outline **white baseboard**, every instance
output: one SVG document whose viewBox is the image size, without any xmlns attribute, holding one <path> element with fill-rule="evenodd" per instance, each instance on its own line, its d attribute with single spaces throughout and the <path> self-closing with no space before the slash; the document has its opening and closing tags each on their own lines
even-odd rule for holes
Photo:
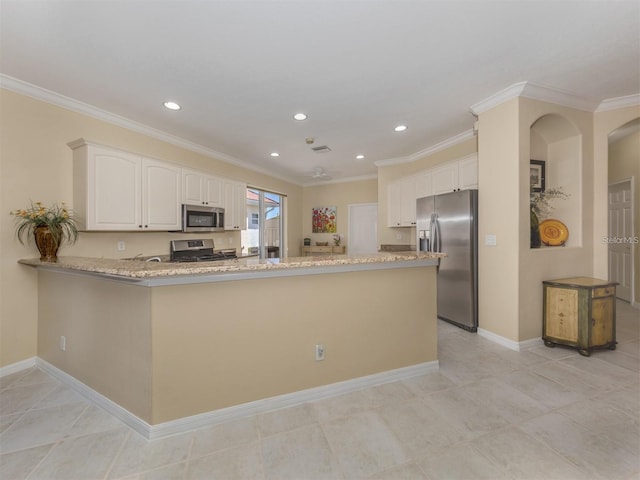
<svg viewBox="0 0 640 480">
<path fill-rule="evenodd" d="M 106 397 L 54 366 L 43 360 L 38 358 L 35 364 L 44 371 L 79 393 L 117 418 L 147 439 L 152 440 L 187 432 L 195 429 L 214 425 L 254 415 L 336 396 L 365 388 L 414 377 L 439 370 L 439 361 L 433 361 L 331 384 L 238 405 L 154 425 L 149 424 Z"/>
<path fill-rule="evenodd" d="M 478 327 L 477 334 L 480 336 L 500 345 L 515 351 L 521 351 L 529 349 L 534 347 L 542 343 L 542 338 L 537 338 L 526 340 L 521 342 L 517 342 L 501 336 L 487 330 Z"/>
<path fill-rule="evenodd" d="M 1 368 L 0 369 L 0 378 L 31 368 L 36 366 L 36 357 L 31 357 L 31 358 L 14 363 Z"/>
</svg>

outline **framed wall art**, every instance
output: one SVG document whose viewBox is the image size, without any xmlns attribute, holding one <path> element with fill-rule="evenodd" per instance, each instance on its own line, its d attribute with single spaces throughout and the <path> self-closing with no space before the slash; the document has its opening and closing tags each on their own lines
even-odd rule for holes
<svg viewBox="0 0 640 480">
<path fill-rule="evenodd" d="M 530 159 L 530 187 L 533 192 L 545 192 L 545 161 L 540 160 L 536 160 Z"/>
<path fill-rule="evenodd" d="M 318 207 L 312 208 L 312 233 L 336 233 L 337 229 L 337 207 L 332 206 L 330 207 Z"/>
</svg>

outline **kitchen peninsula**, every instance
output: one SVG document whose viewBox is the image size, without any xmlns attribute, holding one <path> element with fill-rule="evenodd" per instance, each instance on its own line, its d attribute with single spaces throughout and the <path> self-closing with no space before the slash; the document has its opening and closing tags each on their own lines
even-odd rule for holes
<svg viewBox="0 0 640 480">
<path fill-rule="evenodd" d="M 365 256 L 330 256 L 259 260 L 255 258 L 185 264 L 61 256 L 55 264 L 23 259 L 22 264 L 37 267 L 39 309 L 38 332 L 38 355 L 44 366 L 52 366 L 120 406 L 139 423 L 138 430 L 154 439 L 165 426 L 201 417 L 215 411 L 223 412 L 246 404 L 265 409 L 269 399 L 285 399 L 269 405 L 282 406 L 305 391 L 309 400 L 322 387 L 349 383 L 352 390 L 360 379 L 375 376 L 379 384 L 396 375 L 411 376 L 437 367 L 436 294 L 436 268 L 440 254 L 410 253 L 382 253 Z M 325 359 L 318 361 L 315 357 L 316 345 L 324 345 Z"/>
</svg>

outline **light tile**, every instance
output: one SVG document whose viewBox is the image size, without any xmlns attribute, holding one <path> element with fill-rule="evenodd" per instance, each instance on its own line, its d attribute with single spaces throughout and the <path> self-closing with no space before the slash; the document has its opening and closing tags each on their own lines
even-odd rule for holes
<svg viewBox="0 0 640 480">
<path fill-rule="evenodd" d="M 42 460 L 52 449 L 53 444 L 41 446 L 9 453 L 0 455 L 0 478 L 10 480 L 26 479 L 28 475 Z"/>
<path fill-rule="evenodd" d="M 611 479 L 616 478 L 625 479 L 640 473 L 640 459 L 636 451 L 632 454 L 622 445 L 601 434 L 588 429 L 558 413 L 550 413 L 523 423 L 520 428 L 529 435 L 543 442 L 568 459 L 593 478 Z"/>
<path fill-rule="evenodd" d="M 582 401 L 566 407 L 556 410 L 582 426 L 621 444 L 631 452 L 640 454 L 640 421 L 636 418 L 630 416 L 620 411 L 606 403 L 603 398 Z M 636 407 L 640 410 L 640 398 Z"/>
<path fill-rule="evenodd" d="M 356 391 L 326 399 L 321 400 L 310 403 L 315 412 L 316 417 L 321 422 L 329 421 L 332 419 L 357 413 L 369 410 L 376 406 L 376 401 L 366 389 Z"/>
<path fill-rule="evenodd" d="M 190 433 L 172 436 L 166 438 L 150 441 L 137 434 L 132 433 L 127 440 L 122 450 L 116 459 L 109 473 L 109 478 L 119 478 L 138 472 L 155 469 L 171 464 L 182 462 L 187 460 L 193 437 Z"/>
<path fill-rule="evenodd" d="M 391 430 L 375 412 L 366 412 L 334 420 L 322 426 L 331 447 L 339 462 L 344 476 L 348 479 L 359 478 L 372 475 L 391 468 L 408 462 L 409 458 L 403 449 Z"/>
<path fill-rule="evenodd" d="M 429 455 L 418 463 L 422 471 L 424 471 L 430 480 L 515 480 L 467 443 L 468 444 L 457 445 Z"/>
<path fill-rule="evenodd" d="M 317 422 L 314 410 L 310 404 L 303 404 L 296 406 L 265 413 L 257 416 L 257 421 L 259 430 L 262 436 L 267 436 L 295 429 L 304 426 L 310 425 Z"/>
<path fill-rule="evenodd" d="M 56 406 L 73 403 L 81 403 L 90 404 L 87 400 L 72 389 L 63 385 L 58 385 L 55 389 L 46 395 L 33 407 L 34 409 L 48 407 Z"/>
<path fill-rule="evenodd" d="M 149 471 L 136 474 L 118 479 L 116 480 L 184 480 L 186 474 L 187 466 L 187 462 L 181 462 L 183 463 L 174 464 Z"/>
<path fill-rule="evenodd" d="M 262 452 L 266 479 L 281 480 L 289 479 L 298 480 L 303 472 L 305 480 L 320 479 L 337 479 L 342 478 L 339 467 L 332 453 L 326 438 L 320 426 L 316 424 L 265 438 L 262 442 Z"/>
<path fill-rule="evenodd" d="M 543 476 L 545 480 L 581 480 L 585 479 L 585 473 L 560 455 L 544 444 L 534 439 L 515 427 L 511 427 L 504 430 L 488 435 L 479 438 L 473 442 L 474 447 L 502 470 L 519 480 L 538 480 Z"/>
<path fill-rule="evenodd" d="M 52 392 L 57 388 L 58 384 L 54 382 L 41 383 L 18 386 L 13 386 L 9 388 L 2 390 L 1 394 L 0 409 L 0 415 L 9 415 L 20 412 L 24 412 L 32 408 L 36 405 L 47 395 Z"/>
<path fill-rule="evenodd" d="M 237 446 L 256 442 L 258 439 L 258 435 L 255 417 L 250 417 L 194 431 L 194 440 L 191 452 L 191 458 L 207 455 L 217 451 Z"/>
<path fill-rule="evenodd" d="M 580 356 L 565 359 L 559 362 L 580 371 L 583 375 L 583 378 L 596 388 L 609 389 L 626 386 L 632 384 L 638 384 L 640 377 L 637 372 L 603 361 L 595 356 L 589 357 Z M 612 352 L 601 352 L 608 354 L 614 353 Z"/>
<path fill-rule="evenodd" d="M 415 464 L 412 463 L 393 468 L 377 474 L 369 478 L 372 480 L 428 480 L 428 478 L 420 468 Z"/>
<path fill-rule="evenodd" d="M 394 433 L 410 457 L 414 459 L 425 455 L 427 451 L 433 450 L 461 442 L 465 439 L 465 436 L 444 420 L 435 410 L 430 407 L 421 399 L 415 399 L 404 403 L 385 407 L 379 411 L 380 416 Z"/>
<path fill-rule="evenodd" d="M 38 480 L 82 479 L 83 480 L 104 478 L 110 466 L 130 432 L 125 427 L 117 430 L 73 438 L 63 441 L 55 446 L 44 460 L 33 472 L 29 477 Z"/>
<path fill-rule="evenodd" d="M 61 439 L 88 406 L 84 403 L 70 404 L 28 411 L 0 435 L 0 452 L 3 453 L 51 443 Z"/>
<path fill-rule="evenodd" d="M 8 388 L 23 377 L 36 369 L 36 367 L 32 367 L 21 371 L 15 372 L 11 374 L 0 377 L 0 390 Z"/>
<path fill-rule="evenodd" d="M 111 415 L 101 408 L 94 405 L 89 405 L 82 413 L 65 435 L 65 437 L 72 437 L 111 430 L 122 427 L 123 423 L 115 417 Z"/>
<path fill-rule="evenodd" d="M 456 384 L 440 372 L 429 372 L 429 373 L 404 380 L 401 383 L 416 395 L 421 396 L 454 387 Z"/>
<path fill-rule="evenodd" d="M 497 408 L 481 404 L 474 398 L 465 393 L 466 386 L 461 386 L 441 392 L 437 392 L 426 397 L 424 401 L 448 423 L 464 435 L 467 440 L 510 425 L 509 421 L 502 416 Z"/>
<path fill-rule="evenodd" d="M 583 399 L 584 395 L 580 394 L 561 384 L 545 377 L 529 371 L 519 371 L 502 378 L 504 382 L 515 388 L 549 408 L 552 409 L 567 405 Z"/>
<path fill-rule="evenodd" d="M 256 442 L 249 444 L 235 447 L 202 457 L 197 458 L 189 462 L 186 478 L 188 480 L 208 480 L 217 479 L 224 480 L 228 479 L 259 480 L 264 480 L 259 444 Z"/>
<path fill-rule="evenodd" d="M 640 421 L 640 389 L 637 387 L 625 387 L 627 388 L 607 392 L 596 397 L 604 403 L 611 406 L 633 418 L 636 421 Z"/>
</svg>

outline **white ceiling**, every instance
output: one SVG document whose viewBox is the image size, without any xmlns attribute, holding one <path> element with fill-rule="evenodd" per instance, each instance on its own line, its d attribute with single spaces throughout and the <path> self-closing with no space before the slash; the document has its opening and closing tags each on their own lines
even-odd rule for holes
<svg viewBox="0 0 640 480">
<path fill-rule="evenodd" d="M 208 1 L 198 0 L 62 1 L 0 0 L 0 73 L 175 136 L 296 183 L 306 183 L 316 167 L 322 167 L 335 179 L 376 174 L 375 161 L 404 158 L 471 130 L 475 120 L 468 108 L 512 84 L 525 81 L 566 91 L 596 102 L 640 93 L 640 1 L 628 1 L 472 1 L 386 0 Z M 304 139 L 314 136 L 316 146 L 329 145 L 331 153 L 314 153 Z M 184 106 L 180 112 L 167 111 L 161 104 L 170 98 Z M 299 111 L 309 114 L 305 122 L 295 122 L 291 116 Z M 407 132 L 397 133 L 392 130 L 400 122 L 409 126 Z M 268 156 L 273 150 L 281 154 L 277 159 Z"/>
</svg>

